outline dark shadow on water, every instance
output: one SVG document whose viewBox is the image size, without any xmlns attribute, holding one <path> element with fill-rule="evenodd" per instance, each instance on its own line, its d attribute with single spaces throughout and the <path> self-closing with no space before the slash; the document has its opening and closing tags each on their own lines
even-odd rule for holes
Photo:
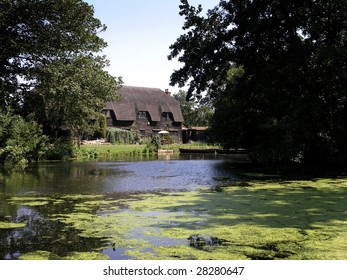
<svg viewBox="0 0 347 280">
<path fill-rule="evenodd" d="M 214 223 L 219 223 L 218 215 L 222 206 L 225 206 L 222 211 L 239 215 L 239 221 L 253 221 L 253 223 L 267 227 L 296 227 L 304 230 L 311 228 L 311 225 L 317 222 L 323 222 L 327 223 L 332 220 L 347 221 L 347 206 L 346 202 L 347 194 L 347 188 L 333 189 L 334 182 L 331 183 L 332 189 L 326 188 L 322 189 L 316 188 L 313 181 L 311 186 L 305 184 L 286 188 L 286 182 L 284 181 L 279 183 L 285 187 L 282 190 L 267 188 L 265 183 L 263 188 L 253 189 L 248 185 L 244 188 L 238 188 L 227 195 L 223 195 L 223 186 L 221 192 L 213 191 L 207 195 L 201 194 L 201 201 L 182 207 L 182 212 L 189 208 L 200 209 L 209 209 L 209 213 L 216 218 L 211 218 L 206 226 L 213 226 Z M 164 209 L 167 211 L 178 211 L 176 206 L 172 208 L 170 206 Z M 239 222 L 235 220 L 230 220 L 225 222 L 231 224 Z"/>
<path fill-rule="evenodd" d="M 180 206 L 166 206 L 163 211 L 192 213 L 191 209 L 198 209 L 196 215 L 204 214 L 208 215 L 201 227 L 189 222 L 183 222 L 178 225 L 162 224 L 161 227 L 177 229 L 193 229 L 195 234 L 199 235 L 199 228 L 205 232 L 217 228 L 222 224 L 231 227 L 241 225 L 255 227 L 259 230 L 268 228 L 272 230 L 281 229 L 291 229 L 296 230 L 302 241 L 316 238 L 320 241 L 324 240 L 328 241 L 340 235 L 345 236 L 346 232 L 345 226 L 340 232 L 338 224 L 343 225 L 347 222 L 347 194 L 346 179 L 340 185 L 338 179 L 320 178 L 311 178 L 309 182 L 305 180 L 290 181 L 279 178 L 270 174 L 258 174 L 252 173 L 250 182 L 246 181 L 247 176 L 240 177 L 234 188 L 231 183 L 227 188 L 223 185 L 218 188 L 214 187 L 209 191 L 202 193 L 191 203 Z M 282 240 L 273 241 L 263 244 L 255 238 L 247 245 L 239 240 L 235 240 L 227 238 L 234 247 L 253 246 L 256 251 L 243 254 L 247 257 L 253 259 L 285 259 L 303 249 L 303 243 L 298 241 L 288 241 L 284 236 Z M 281 187 L 268 187 L 267 185 L 277 184 Z M 324 183 L 324 187 L 315 185 Z M 252 184 L 258 185 L 252 189 Z M 256 176 L 257 184 L 253 181 Z M 248 231 L 251 239 L 252 233 Z M 199 209 L 205 212 L 200 213 Z M 260 242 L 257 246 L 256 242 Z"/>
</svg>

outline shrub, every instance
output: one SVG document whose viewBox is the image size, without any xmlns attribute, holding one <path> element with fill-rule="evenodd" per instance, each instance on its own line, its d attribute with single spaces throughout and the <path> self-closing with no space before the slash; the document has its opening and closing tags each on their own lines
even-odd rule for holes
<svg viewBox="0 0 347 280">
<path fill-rule="evenodd" d="M 57 139 L 53 139 L 49 145 L 45 154 L 45 158 L 51 160 L 60 160 L 72 158 L 77 156 L 76 148 L 70 138 L 55 138 Z"/>
<path fill-rule="evenodd" d="M 39 160 L 45 156 L 48 138 L 42 132 L 41 128 L 35 121 L 31 120 L 26 121 L 22 117 L 8 113 L 0 113 L 0 159 L 4 161 L 7 166 L 25 165 L 28 161 Z"/>
<path fill-rule="evenodd" d="M 79 155 L 77 155 L 83 158 L 87 158 L 91 159 L 96 158 L 99 156 L 99 152 L 96 148 L 93 148 L 89 149 L 80 149 L 79 151 Z"/>
<path fill-rule="evenodd" d="M 162 141 L 161 137 L 158 135 L 153 135 L 152 139 L 151 140 L 150 144 L 146 145 L 149 147 L 153 146 L 155 150 L 155 151 L 159 151 L 157 150 L 160 149 L 161 145 L 161 141 Z"/>
<path fill-rule="evenodd" d="M 94 133 L 94 138 L 101 138 L 105 139 L 106 137 L 107 132 L 106 117 L 104 114 L 100 113 L 99 116 L 98 124 L 96 129 Z"/>
<path fill-rule="evenodd" d="M 171 136 L 168 132 L 167 134 L 164 134 L 160 136 L 161 138 L 161 143 L 164 144 L 173 144 L 174 142 L 174 138 L 173 140 L 172 134 Z"/>
<path fill-rule="evenodd" d="M 113 144 L 117 143 L 118 144 L 133 144 L 136 136 L 135 132 L 116 128 L 107 128 L 106 140 L 111 143 Z"/>
</svg>

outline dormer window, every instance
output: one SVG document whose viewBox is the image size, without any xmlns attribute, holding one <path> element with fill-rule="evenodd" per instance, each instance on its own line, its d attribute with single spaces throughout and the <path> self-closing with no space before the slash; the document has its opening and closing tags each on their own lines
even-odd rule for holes
<svg viewBox="0 0 347 280">
<path fill-rule="evenodd" d="M 138 114 L 138 118 L 141 119 L 147 119 L 147 112 L 145 111 L 139 111 Z"/>
<path fill-rule="evenodd" d="M 171 120 L 170 115 L 170 113 L 168 112 L 163 112 L 162 114 L 162 118 L 165 120 Z"/>
<path fill-rule="evenodd" d="M 111 116 L 111 114 L 110 110 L 103 110 L 102 113 L 108 118 L 112 117 Z"/>
</svg>

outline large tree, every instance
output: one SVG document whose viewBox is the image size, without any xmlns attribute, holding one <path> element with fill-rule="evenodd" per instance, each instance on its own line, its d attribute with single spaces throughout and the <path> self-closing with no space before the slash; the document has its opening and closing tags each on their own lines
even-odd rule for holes
<svg viewBox="0 0 347 280">
<path fill-rule="evenodd" d="M 37 120 L 45 126 L 49 125 L 55 129 L 65 126 L 72 130 L 78 130 L 83 124 L 91 111 L 98 111 L 102 102 L 115 97 L 118 81 L 105 72 L 103 68 L 107 65 L 106 58 L 95 55 L 106 46 L 106 42 L 97 35 L 106 28 L 94 15 L 93 7 L 81 0 L 0 0 L 0 109 L 12 108 L 16 113 L 23 114 L 36 113 L 41 111 L 42 115 L 38 116 Z"/>
<path fill-rule="evenodd" d="M 291 0 L 287 1 L 269 0 L 240 0 L 222 1 L 205 16 L 201 14 L 203 8 L 190 6 L 187 0 L 182 0 L 180 15 L 185 16 L 184 33 L 172 46 L 169 59 L 176 57 L 185 65 L 171 75 L 172 84 L 184 85 L 189 83 L 188 96 L 200 96 L 205 90 L 216 106 L 215 123 L 216 133 L 230 145 L 247 147 L 257 160 L 274 163 L 296 162 L 314 164 L 332 162 L 347 163 L 347 148 L 345 144 L 347 139 L 347 16 L 346 12 L 347 4 L 346 0 Z"/>
<path fill-rule="evenodd" d="M 79 136 L 95 127 L 99 122 L 99 114 L 105 101 L 117 98 L 117 89 L 122 81 L 113 77 L 104 70 L 108 63 L 105 57 L 97 55 L 108 44 L 98 36 L 106 28 L 94 15 L 94 8 L 81 0 L 0 0 L 0 115 L 4 120 L 5 125 L 0 143 L 0 159 L 11 164 L 15 164 L 44 157 L 56 159 L 71 155 L 73 149 L 71 136 Z M 34 131 L 37 135 L 33 136 Z"/>
<path fill-rule="evenodd" d="M 107 66 L 105 60 L 101 57 L 78 55 L 67 61 L 58 60 L 53 62 L 48 65 L 36 68 L 38 72 L 37 83 L 35 89 L 27 93 L 24 97 L 25 102 L 23 108 L 23 114 L 32 116 L 39 121 L 43 126 L 45 133 L 54 136 L 59 136 L 59 134 L 68 132 L 75 136 L 81 137 L 86 133 L 93 135 L 94 124 L 98 124 L 101 110 L 103 109 L 105 101 L 112 101 L 117 98 L 116 93 L 117 88 L 115 79 L 103 70 Z M 121 84 L 121 80 L 117 78 L 117 84 Z"/>
</svg>

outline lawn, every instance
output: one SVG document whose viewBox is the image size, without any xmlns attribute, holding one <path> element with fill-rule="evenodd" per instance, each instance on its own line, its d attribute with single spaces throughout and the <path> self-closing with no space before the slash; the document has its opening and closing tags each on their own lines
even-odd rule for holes
<svg viewBox="0 0 347 280">
<path fill-rule="evenodd" d="M 157 153 L 153 149 L 148 147 L 147 145 L 131 144 L 112 144 L 108 145 L 81 145 L 78 151 L 78 158 L 92 158 L 103 157 L 132 156 L 136 156 L 152 154 Z M 178 153 L 180 148 L 202 148 L 200 149 L 207 148 L 205 149 L 212 148 L 220 148 L 212 144 L 209 144 L 197 142 L 195 143 L 183 144 L 179 144 L 175 143 L 161 146 L 162 149 L 172 150 Z"/>
<path fill-rule="evenodd" d="M 81 145 L 78 151 L 79 157 L 88 157 L 86 158 L 95 157 L 101 157 L 124 156 L 128 156 L 144 154 L 147 152 L 146 145 L 121 144 L 117 144 L 113 145 Z"/>
</svg>

